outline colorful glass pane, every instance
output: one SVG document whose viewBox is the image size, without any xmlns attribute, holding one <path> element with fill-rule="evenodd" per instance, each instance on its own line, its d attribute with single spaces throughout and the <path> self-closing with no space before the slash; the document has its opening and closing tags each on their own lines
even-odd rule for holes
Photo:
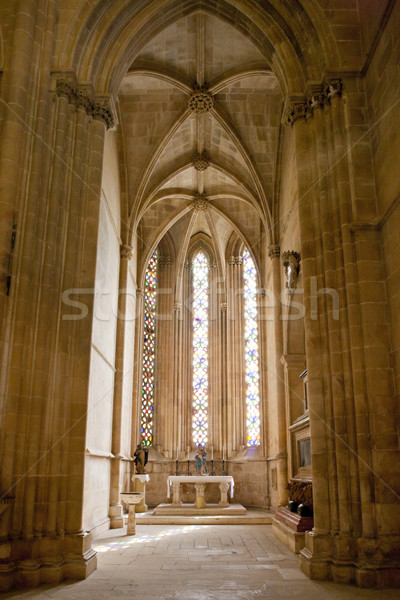
<svg viewBox="0 0 400 600">
<path fill-rule="evenodd" d="M 258 338 L 257 307 L 257 278 L 255 265 L 247 248 L 243 255 L 244 299 L 245 341 L 245 365 L 246 373 L 245 377 L 246 387 L 246 410 L 247 446 L 256 446 L 260 444 L 260 411 L 259 388 L 259 361 Z"/>
<path fill-rule="evenodd" d="M 145 275 L 144 306 L 144 327 L 143 350 L 142 381 L 141 425 L 141 440 L 147 446 L 152 445 L 153 439 L 153 421 L 154 399 L 154 372 L 155 360 L 156 324 L 157 279 L 157 251 L 155 251 L 148 264 Z"/>
<path fill-rule="evenodd" d="M 203 445 L 207 442 L 208 424 L 208 304 L 209 282 L 209 269 L 207 257 L 202 251 L 195 255 L 192 262 L 193 284 L 193 305 L 192 309 L 193 327 L 193 387 L 192 408 L 193 412 L 192 417 L 192 436 L 194 444 L 199 445 Z"/>
</svg>

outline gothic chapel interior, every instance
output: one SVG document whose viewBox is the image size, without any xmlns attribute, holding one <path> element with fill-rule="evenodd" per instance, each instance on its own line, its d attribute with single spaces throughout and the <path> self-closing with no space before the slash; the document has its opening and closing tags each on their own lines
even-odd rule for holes
<svg viewBox="0 0 400 600">
<path fill-rule="evenodd" d="M 141 439 L 149 450 L 147 504 L 166 502 L 166 479 L 202 444 L 235 480 L 235 499 L 247 507 L 263 507 L 275 512 L 288 503 L 288 483 L 295 480 L 312 485 L 313 528 L 306 532 L 299 562 L 305 575 L 368 587 L 400 585 L 400 235 L 400 1 L 387 0 L 0 0 L 0 411 L 0 590 L 89 576 L 97 566 L 92 540 L 110 528 L 122 527 L 124 516 L 119 492 L 130 490 L 135 448 Z"/>
</svg>

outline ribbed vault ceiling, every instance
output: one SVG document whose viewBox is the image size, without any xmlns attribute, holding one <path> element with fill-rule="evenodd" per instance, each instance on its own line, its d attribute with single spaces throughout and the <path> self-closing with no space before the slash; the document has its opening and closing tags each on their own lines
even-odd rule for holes
<svg viewBox="0 0 400 600">
<path fill-rule="evenodd" d="M 270 227 L 270 216 L 273 204 L 282 108 L 282 97 L 277 79 L 257 48 L 231 25 L 208 14 L 199 12 L 183 18 L 163 30 L 140 52 L 123 80 L 119 95 L 123 140 L 127 166 L 128 191 L 133 226 L 140 223 L 139 228 L 143 254 L 150 250 L 172 226 L 174 232 L 173 241 L 178 255 L 190 237 L 201 231 L 221 240 L 227 240 L 233 232 L 241 236 L 257 257 L 260 239 Z M 209 90 L 213 105 L 205 112 L 194 112 L 189 106 L 191 95 L 196 88 Z M 196 210 L 196 198 L 206 198 L 209 210 Z M 204 161 L 206 168 L 195 160 L 196 153 Z M 185 227 L 177 226 L 180 219 L 185 223 Z M 194 211 L 193 219 L 187 216 Z"/>
</svg>

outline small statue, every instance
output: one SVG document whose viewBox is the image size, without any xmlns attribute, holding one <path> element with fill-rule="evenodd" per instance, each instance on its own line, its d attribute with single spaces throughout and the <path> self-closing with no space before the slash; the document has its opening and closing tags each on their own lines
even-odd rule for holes
<svg viewBox="0 0 400 600">
<path fill-rule="evenodd" d="M 134 461 L 136 468 L 136 472 L 139 474 L 146 474 L 145 466 L 148 461 L 148 449 L 144 445 L 142 440 L 137 446 L 134 455 Z"/>
<path fill-rule="evenodd" d="M 205 448 L 200 443 L 197 447 L 197 451 L 195 456 L 196 464 L 196 472 L 202 474 L 202 475 L 207 474 L 207 469 L 206 458 L 207 454 Z"/>
</svg>

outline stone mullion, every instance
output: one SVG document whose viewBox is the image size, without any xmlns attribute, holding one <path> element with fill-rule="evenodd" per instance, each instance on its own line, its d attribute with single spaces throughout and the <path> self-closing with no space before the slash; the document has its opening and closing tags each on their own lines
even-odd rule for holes
<svg viewBox="0 0 400 600">
<path fill-rule="evenodd" d="M 173 330 L 174 324 L 173 318 L 171 272 L 173 268 L 171 264 L 161 264 L 159 260 L 158 275 L 158 288 L 160 292 L 157 297 L 157 312 L 156 331 L 157 377 L 155 383 L 156 396 L 155 407 L 154 445 L 160 449 L 169 447 L 169 443 L 172 438 L 173 422 L 172 424 L 170 407 L 173 403 L 173 383 L 170 378 L 173 372 L 174 336 Z"/>
<path fill-rule="evenodd" d="M 357 443 L 358 467 L 362 508 L 361 512 L 362 526 L 362 533 L 365 537 L 376 535 L 377 530 L 375 512 L 371 500 L 371 495 L 374 484 L 371 477 L 370 465 L 375 472 L 374 456 L 371 450 L 372 444 L 371 417 L 374 411 L 374 400 L 370 403 L 367 382 L 367 368 L 363 347 L 368 346 L 364 336 L 368 334 L 368 323 L 364 324 L 359 292 L 362 280 L 351 228 L 352 216 L 351 212 L 352 202 L 347 161 L 339 160 L 337 166 L 338 179 L 340 192 L 340 208 L 342 225 L 343 249 L 345 260 L 345 271 L 349 297 L 349 328 L 351 343 L 352 371 L 354 386 L 354 399 L 357 427 Z M 347 145 L 343 135 L 345 124 L 342 105 L 338 98 L 332 98 L 332 115 L 336 158 L 343 157 L 346 152 Z"/>
<path fill-rule="evenodd" d="M 271 260 L 272 282 L 274 301 L 274 310 L 273 319 L 275 348 L 274 349 L 274 373 L 276 384 L 276 399 L 275 397 L 278 426 L 276 434 L 277 442 L 277 479 L 278 501 L 281 506 L 287 503 L 287 492 L 286 488 L 288 481 L 287 458 L 287 430 L 285 400 L 284 375 L 281 360 L 283 352 L 283 332 L 282 328 L 280 295 L 281 289 L 281 275 L 280 254 L 275 250 L 271 255 Z"/>
<path fill-rule="evenodd" d="M 230 351 L 230 370 L 231 392 L 228 396 L 229 400 L 230 418 L 230 426 L 228 430 L 228 434 L 227 449 L 228 453 L 239 449 L 239 446 L 243 444 L 243 398 L 242 394 L 243 388 L 241 365 L 243 358 L 243 340 L 240 335 L 241 331 L 242 309 L 241 302 L 242 298 L 240 285 L 241 281 L 240 272 L 233 256 L 229 261 L 231 302 L 229 304 L 229 313 L 228 317 L 229 321 L 230 337 L 229 345 Z"/>
<path fill-rule="evenodd" d="M 221 452 L 221 458 L 224 448 L 226 448 L 228 425 L 228 407 L 227 403 L 228 397 L 227 372 L 228 362 L 228 351 L 227 328 L 227 303 L 220 303 L 220 315 L 219 320 L 220 332 L 219 336 L 220 344 L 220 357 L 221 373 L 220 371 L 221 415 L 220 424 L 218 434 L 217 447 Z"/>
<path fill-rule="evenodd" d="M 326 500 L 330 497 L 330 488 L 326 474 L 330 472 L 328 458 L 325 420 L 323 364 L 318 350 L 321 338 L 321 333 L 319 320 L 311 320 L 310 315 L 312 298 L 311 279 L 316 276 L 315 243 L 315 227 L 313 209 L 314 190 L 310 188 L 310 181 L 314 180 L 312 169 L 313 157 L 310 150 L 313 142 L 308 125 L 304 120 L 300 119 L 294 124 L 295 134 L 298 183 L 299 191 L 299 221 L 301 245 L 301 253 L 304 288 L 304 300 L 306 308 L 305 327 L 305 336 L 307 363 L 309 378 L 310 426 L 312 443 L 311 447 L 313 471 L 314 525 L 314 532 L 322 536 L 328 535 L 331 527 L 330 507 Z M 324 543 L 324 552 L 329 555 L 330 549 Z"/>
<path fill-rule="evenodd" d="M 221 393 L 219 376 L 221 372 L 219 346 L 220 342 L 219 337 L 219 311 L 217 303 L 218 270 L 211 266 L 210 270 L 209 285 L 208 335 L 208 374 L 209 384 L 207 417 L 208 415 L 208 444 L 209 452 L 207 458 L 211 460 L 211 446 L 216 448 L 218 444 L 221 416 Z"/>
<path fill-rule="evenodd" d="M 192 313 L 192 271 L 188 262 L 184 269 L 182 300 L 182 306 L 179 324 L 180 330 L 180 336 L 177 341 L 179 350 L 179 355 L 180 361 L 179 365 L 181 374 L 180 379 L 181 386 L 179 390 L 180 407 L 182 417 L 180 421 L 180 450 L 184 453 L 187 446 L 192 446 L 192 400 L 193 396 L 192 387 L 193 374 L 192 359 L 193 353 L 192 340 L 193 336 Z"/>
<path fill-rule="evenodd" d="M 260 429 L 261 441 L 260 446 L 261 454 L 264 458 L 268 455 L 269 439 L 269 429 L 270 425 L 268 417 L 268 407 L 269 403 L 268 392 L 268 358 L 267 321 L 265 317 L 265 295 L 263 293 L 259 295 L 258 310 L 258 315 L 259 319 L 258 323 L 259 347 L 259 370 L 260 378 L 259 382 L 260 402 Z"/>
<path fill-rule="evenodd" d="M 238 380 L 237 384 L 236 411 L 236 431 L 240 446 L 247 447 L 246 416 L 246 396 L 245 391 L 246 387 L 245 380 L 245 358 L 244 321 L 244 291 L 242 267 L 242 258 L 237 256 L 235 266 L 235 290 L 236 292 L 235 299 L 237 320 L 236 318 L 236 333 L 235 337 L 237 362 L 236 371 L 236 376 Z"/>
<path fill-rule="evenodd" d="M 125 361 L 125 346 L 127 342 L 125 338 L 127 311 L 127 297 L 126 292 L 128 284 L 129 270 L 129 261 L 132 256 L 132 248 L 129 246 L 121 246 L 120 260 L 118 306 L 118 312 L 116 336 L 114 392 L 113 404 L 111 452 L 113 456 L 110 467 L 110 504 L 109 508 L 110 528 L 123 527 L 122 506 L 120 501 L 121 481 L 121 467 L 122 449 L 121 445 L 122 425 L 122 414 L 124 395 L 124 382 L 126 366 Z"/>
</svg>

